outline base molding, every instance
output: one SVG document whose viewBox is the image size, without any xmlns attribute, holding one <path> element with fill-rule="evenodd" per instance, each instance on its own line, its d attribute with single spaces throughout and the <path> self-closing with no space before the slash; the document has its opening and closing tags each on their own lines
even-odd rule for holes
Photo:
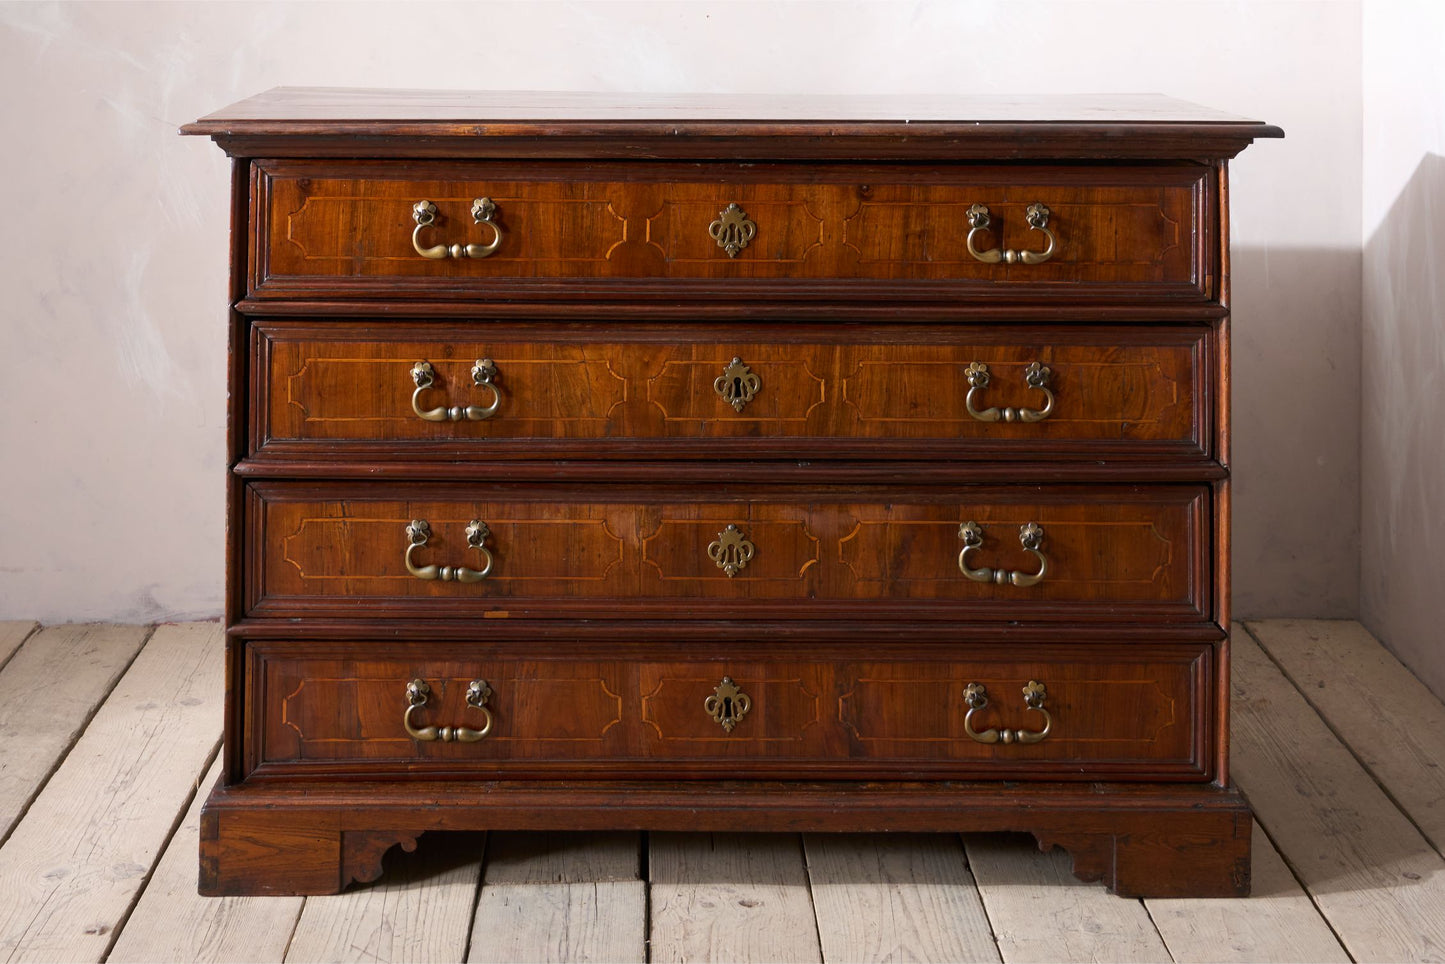
<svg viewBox="0 0 1445 964">
<path fill-rule="evenodd" d="M 1250 889 L 1251 814 L 1243 797 L 1235 787 L 1112 783 L 724 782 L 413 782 L 302 783 L 289 781 L 215 787 L 201 812 L 200 892 L 206 896 L 337 893 L 353 882 L 378 879 L 384 854 L 395 845 L 412 851 L 421 832 L 441 830 L 622 830 L 766 832 L 1030 832 L 1044 850 L 1061 846 L 1073 856 L 1075 874 L 1085 881 L 1102 881 L 1111 892 L 1128 897 L 1245 897 Z"/>
</svg>

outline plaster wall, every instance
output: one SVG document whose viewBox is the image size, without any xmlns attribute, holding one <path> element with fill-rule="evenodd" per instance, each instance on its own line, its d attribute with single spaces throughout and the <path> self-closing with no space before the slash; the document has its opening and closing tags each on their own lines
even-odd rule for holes
<svg viewBox="0 0 1445 964">
<path fill-rule="evenodd" d="M 1445 455 L 1445 6 L 1431 0 L 1366 3 L 1363 38 L 1363 136 L 1362 487 L 1361 620 L 1437 693 L 1445 694 Z"/>
<path fill-rule="evenodd" d="M 175 135 L 178 124 L 273 85 L 676 91 L 938 93 L 1160 92 L 1282 125 L 1289 138 L 1255 145 L 1234 164 L 1236 614 L 1353 616 L 1357 610 L 1361 185 L 1361 9 L 1358 0 L 1142 2 L 599 2 L 569 3 L 13 3 L 0 5 L 0 142 L 6 145 L 0 182 L 0 349 L 0 618 L 151 620 L 215 615 L 221 604 L 223 524 L 224 317 L 228 165 L 214 145 Z"/>
</svg>

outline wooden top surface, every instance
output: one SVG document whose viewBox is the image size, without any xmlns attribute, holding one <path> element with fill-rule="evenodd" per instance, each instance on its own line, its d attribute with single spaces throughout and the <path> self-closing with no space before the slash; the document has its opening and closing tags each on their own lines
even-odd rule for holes
<svg viewBox="0 0 1445 964">
<path fill-rule="evenodd" d="M 995 124 L 1058 122 L 1104 124 L 1173 123 L 1265 126 L 1259 122 L 1156 94 L 1023 96 L 686 94 L 535 91 L 467 91 L 278 87 L 238 102 L 186 126 L 189 134 L 244 125 L 298 125 L 322 122 L 415 122 L 496 123 L 514 126 L 529 121 L 550 125 L 563 121 L 688 123 L 815 122 Z"/>
<path fill-rule="evenodd" d="M 880 95 L 642 94 L 575 92 L 382 90 L 280 87 L 239 102 L 182 127 L 182 133 L 212 136 L 234 154 L 263 149 L 280 140 L 323 139 L 368 138 L 381 153 L 397 152 L 396 139 L 427 139 L 433 154 L 475 151 L 477 139 L 535 143 L 517 152 L 543 156 L 585 156 L 591 151 L 578 140 L 637 140 L 633 147 L 646 156 L 699 156 L 696 150 L 668 146 L 701 139 L 726 140 L 744 156 L 803 156 L 806 140 L 841 139 L 818 153 L 837 156 L 856 147 L 859 158 L 902 155 L 922 149 L 922 156 L 1000 156 L 1055 156 L 1097 157 L 1170 155 L 1231 156 L 1255 138 L 1284 136 L 1277 127 L 1154 94 L 1029 96 Z"/>
</svg>

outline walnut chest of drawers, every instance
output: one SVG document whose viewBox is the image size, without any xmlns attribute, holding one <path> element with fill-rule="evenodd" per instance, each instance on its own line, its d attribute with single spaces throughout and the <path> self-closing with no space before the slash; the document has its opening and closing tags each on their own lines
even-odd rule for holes
<svg viewBox="0 0 1445 964">
<path fill-rule="evenodd" d="M 233 156 L 227 703 L 224 776 L 203 810 L 200 883 L 204 894 L 328 893 L 379 874 L 382 853 L 426 831 L 481 828 L 1024 831 L 1072 851 L 1076 873 L 1126 895 L 1244 894 L 1249 884 L 1250 812 L 1227 776 L 1229 494 L 1227 160 L 1276 128 L 1153 96 L 1118 101 L 655 99 L 277 89 L 190 124 Z"/>
</svg>

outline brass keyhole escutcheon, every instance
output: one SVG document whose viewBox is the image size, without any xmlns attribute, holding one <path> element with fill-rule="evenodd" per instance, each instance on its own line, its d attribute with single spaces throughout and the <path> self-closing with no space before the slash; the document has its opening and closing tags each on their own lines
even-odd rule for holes
<svg viewBox="0 0 1445 964">
<path fill-rule="evenodd" d="M 738 357 L 734 357 L 713 384 L 716 394 L 731 405 L 736 412 L 740 412 L 757 394 L 761 388 L 761 379 Z"/>
<path fill-rule="evenodd" d="M 708 557 L 731 578 L 745 568 L 756 552 L 756 547 L 736 525 L 730 523 L 707 548 Z"/>
<path fill-rule="evenodd" d="M 705 701 L 705 709 L 714 721 L 722 726 L 724 730 L 730 733 L 749 711 L 751 707 L 751 699 L 737 687 L 730 677 L 725 676 L 714 691 L 714 695 L 707 697 Z"/>
<path fill-rule="evenodd" d="M 727 253 L 730 258 L 735 258 L 742 249 L 746 248 L 756 235 L 757 225 L 748 218 L 746 213 L 737 203 L 733 202 L 720 212 L 718 218 L 710 223 L 708 227 L 709 236 Z"/>
</svg>

